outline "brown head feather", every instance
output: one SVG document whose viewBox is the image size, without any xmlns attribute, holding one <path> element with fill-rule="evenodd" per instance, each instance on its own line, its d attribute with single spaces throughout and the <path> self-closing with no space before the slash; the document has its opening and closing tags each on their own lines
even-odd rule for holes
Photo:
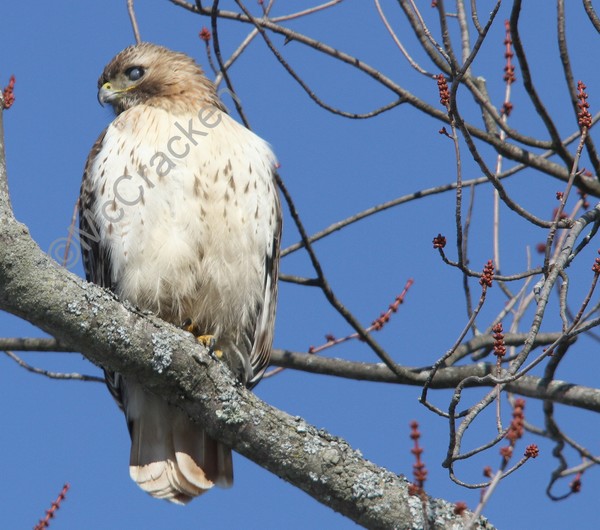
<svg viewBox="0 0 600 530">
<path fill-rule="evenodd" d="M 148 43 L 143 43 L 125 48 L 108 63 L 98 81 L 98 89 L 109 84 L 115 95 L 108 100 L 117 114 L 134 106 L 140 104 L 163 108 L 174 114 L 197 112 L 202 105 L 214 106 L 224 110 L 212 82 L 207 78 L 199 65 L 190 57 L 183 53 L 172 51 L 164 47 Z M 138 79 L 131 79 L 131 73 L 136 68 L 141 75 Z"/>
</svg>

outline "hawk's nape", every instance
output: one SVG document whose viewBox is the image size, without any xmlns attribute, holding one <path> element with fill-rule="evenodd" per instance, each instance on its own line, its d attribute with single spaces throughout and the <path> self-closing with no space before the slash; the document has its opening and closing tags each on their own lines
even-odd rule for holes
<svg viewBox="0 0 600 530">
<path fill-rule="evenodd" d="M 228 116 L 211 83 L 190 57 L 147 42 L 123 50 L 107 65 L 98 82 L 98 101 L 111 104 L 117 116 L 100 136 L 89 155 L 83 177 L 80 201 L 80 235 L 87 279 L 113 290 L 119 297 L 170 322 L 215 339 L 214 346 L 239 380 L 250 387 L 257 383 L 268 364 L 273 335 L 277 289 L 281 212 L 274 179 L 276 160 L 268 144 Z M 229 486 L 233 479 L 230 449 L 206 435 L 201 426 L 191 422 L 184 412 L 144 390 L 143 382 L 106 372 L 109 389 L 125 413 L 132 442 L 130 464 L 131 477 L 151 495 L 183 504 L 216 485 Z"/>
</svg>

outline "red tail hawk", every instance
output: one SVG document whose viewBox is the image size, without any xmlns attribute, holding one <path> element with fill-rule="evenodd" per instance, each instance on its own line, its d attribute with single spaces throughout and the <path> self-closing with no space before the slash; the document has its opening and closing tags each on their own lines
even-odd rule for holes
<svg viewBox="0 0 600 530">
<path fill-rule="evenodd" d="M 111 104 L 117 116 L 92 147 L 84 172 L 80 200 L 80 227 L 85 270 L 88 280 L 112 289 L 119 297 L 174 324 L 215 338 L 215 345 L 236 376 L 249 387 L 257 383 L 268 364 L 273 335 L 281 223 L 281 212 L 274 179 L 275 158 L 267 143 L 232 119 L 225 111 L 212 84 L 191 57 L 152 44 L 144 43 L 124 49 L 106 66 L 99 80 L 98 101 Z M 191 422 L 185 413 L 146 391 L 140 382 L 107 371 L 108 387 L 125 413 L 131 437 L 130 474 L 140 487 L 154 496 L 183 504 L 214 486 L 231 486 L 233 477 L 230 449 L 206 435 L 201 426 Z"/>
</svg>

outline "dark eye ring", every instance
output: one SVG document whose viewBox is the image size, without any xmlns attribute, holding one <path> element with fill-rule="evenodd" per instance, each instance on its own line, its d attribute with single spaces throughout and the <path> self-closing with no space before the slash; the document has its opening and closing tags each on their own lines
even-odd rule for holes
<svg viewBox="0 0 600 530">
<path fill-rule="evenodd" d="M 125 71 L 125 73 L 129 80 L 133 81 L 137 81 L 138 80 L 143 76 L 145 72 L 144 68 L 140 67 L 131 67 Z"/>
</svg>

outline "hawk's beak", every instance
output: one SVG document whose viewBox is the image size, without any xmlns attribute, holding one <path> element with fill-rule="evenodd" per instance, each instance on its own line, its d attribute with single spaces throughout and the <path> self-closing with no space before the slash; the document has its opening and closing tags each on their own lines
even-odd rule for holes
<svg viewBox="0 0 600 530">
<path fill-rule="evenodd" d="M 116 100 L 119 96 L 121 91 L 113 88 L 111 83 L 107 82 L 101 86 L 98 92 L 98 101 L 103 107 L 105 103 L 111 103 Z"/>
</svg>

